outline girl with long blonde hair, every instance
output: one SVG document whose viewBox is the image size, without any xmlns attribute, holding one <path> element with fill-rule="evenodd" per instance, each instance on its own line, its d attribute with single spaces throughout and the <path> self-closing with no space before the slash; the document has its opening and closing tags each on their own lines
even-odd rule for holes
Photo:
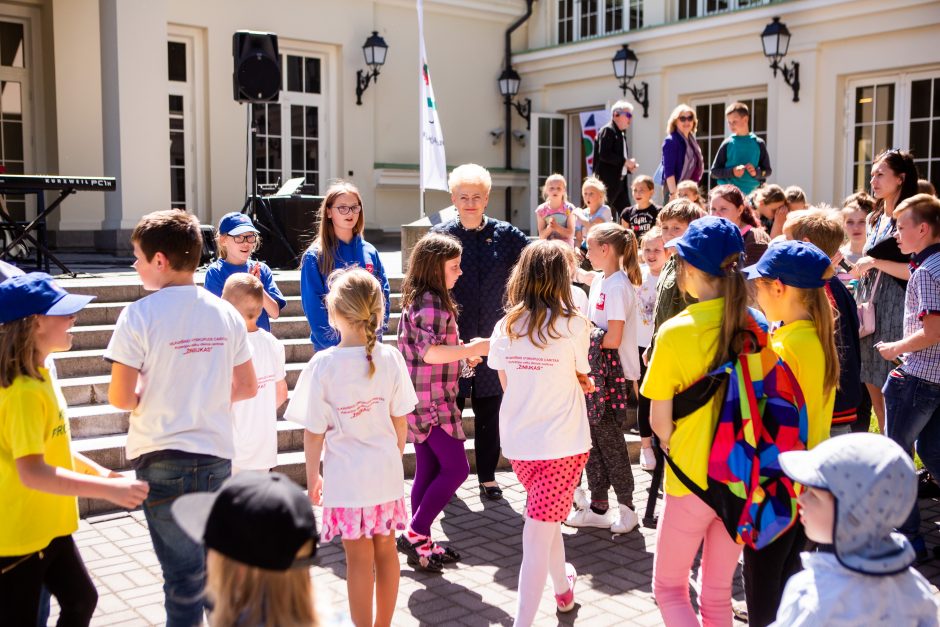
<svg viewBox="0 0 940 627">
<path fill-rule="evenodd" d="M 328 189 L 319 210 L 319 225 L 317 235 L 303 256 L 301 266 L 301 297 L 303 308 L 311 329 L 311 341 L 317 351 L 339 344 L 340 338 L 337 331 L 330 326 L 325 301 L 328 290 L 327 279 L 334 270 L 357 266 L 369 272 L 379 281 L 385 301 L 382 326 L 378 332 L 379 340 L 387 327 L 389 316 L 389 284 L 378 252 L 375 247 L 363 238 L 364 226 L 364 207 L 360 192 L 353 184 L 341 180 L 333 183 Z"/>
<path fill-rule="evenodd" d="M 575 569 L 566 560 L 560 524 L 565 520 L 591 445 L 583 388 L 590 392 L 588 354 L 591 325 L 575 306 L 571 296 L 568 259 L 563 242 L 540 241 L 525 248 L 510 277 L 506 300 L 507 315 L 497 323 L 490 341 L 489 365 L 498 373 L 504 392 L 500 413 L 500 431 L 503 454 L 511 461 L 513 470 L 528 493 L 523 532 L 523 557 L 519 578 L 516 625 L 527 626 L 533 623 L 547 576 L 551 576 L 558 611 L 567 612 L 574 608 Z"/>
</svg>

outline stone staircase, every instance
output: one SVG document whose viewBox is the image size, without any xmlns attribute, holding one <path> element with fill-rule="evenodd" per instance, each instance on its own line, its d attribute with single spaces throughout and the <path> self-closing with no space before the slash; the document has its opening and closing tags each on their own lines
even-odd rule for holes
<svg viewBox="0 0 940 627">
<path fill-rule="evenodd" d="M 91 279 L 65 279 L 58 282 L 70 292 L 95 295 L 96 299 L 80 312 L 74 329 L 72 350 L 54 356 L 57 374 L 66 403 L 74 449 L 108 468 L 132 474 L 124 452 L 130 412 L 115 408 L 107 403 L 110 364 L 102 358 L 119 314 L 126 305 L 146 295 L 136 275 L 120 274 Z M 272 333 L 285 345 L 287 381 L 291 395 L 300 372 L 314 352 L 309 340 L 309 327 L 301 307 L 299 271 L 277 271 L 276 280 L 288 303 L 277 320 L 272 321 Z M 286 474 L 302 485 L 306 484 L 302 427 L 281 417 L 286 404 L 278 410 L 278 471 Z M 389 277 L 392 311 L 385 343 L 395 345 L 400 314 L 402 276 Z M 105 501 L 83 498 L 78 500 L 81 516 L 87 516 L 116 511 L 117 507 Z M 476 469 L 473 447 L 474 424 L 472 410 L 468 407 L 463 413 L 463 426 L 468 438 L 465 445 L 472 469 Z M 408 444 L 403 459 L 406 476 L 413 477 L 415 461 L 413 445 Z M 636 464 L 639 450 L 639 439 L 626 434 L 631 457 Z M 500 468 L 509 468 L 508 462 L 501 458 Z M 197 282 L 201 283 L 203 277 L 197 274 Z"/>
</svg>

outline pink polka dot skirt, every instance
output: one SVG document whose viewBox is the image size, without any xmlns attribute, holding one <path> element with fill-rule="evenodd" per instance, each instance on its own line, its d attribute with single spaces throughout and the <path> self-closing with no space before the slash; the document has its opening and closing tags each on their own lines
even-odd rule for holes
<svg viewBox="0 0 940 627">
<path fill-rule="evenodd" d="M 547 522 L 563 522 L 570 512 L 574 491 L 580 480 L 581 475 L 590 453 L 585 453 L 557 459 L 543 460 L 511 460 L 512 468 L 520 482 L 527 491 L 526 515 L 532 519 Z"/>
</svg>

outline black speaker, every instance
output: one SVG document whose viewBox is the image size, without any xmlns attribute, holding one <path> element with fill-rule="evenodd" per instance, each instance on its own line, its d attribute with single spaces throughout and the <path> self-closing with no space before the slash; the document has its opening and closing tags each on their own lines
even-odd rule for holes
<svg viewBox="0 0 940 627">
<path fill-rule="evenodd" d="M 281 87 L 281 70 L 277 34 L 249 31 L 236 31 L 233 36 L 233 50 L 234 68 L 233 77 L 234 99 L 240 103 L 277 101 Z"/>
<path fill-rule="evenodd" d="M 215 228 L 211 225 L 204 224 L 200 226 L 203 242 L 200 261 L 201 267 L 210 263 L 218 256 L 218 250 L 215 238 Z"/>
<path fill-rule="evenodd" d="M 262 240 L 261 246 L 257 253 L 257 258 L 263 261 L 273 268 L 294 270 L 299 267 L 303 253 L 315 238 L 318 231 L 318 211 L 324 197 L 298 194 L 286 196 L 266 196 L 259 202 L 255 212 L 255 224 L 261 232 Z"/>
</svg>

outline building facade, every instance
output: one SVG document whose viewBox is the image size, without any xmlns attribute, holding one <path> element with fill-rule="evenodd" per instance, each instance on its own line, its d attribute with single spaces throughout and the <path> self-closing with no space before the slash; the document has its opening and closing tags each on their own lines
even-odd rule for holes
<svg viewBox="0 0 940 627">
<path fill-rule="evenodd" d="M 232 95 L 232 34 L 239 29 L 274 32 L 279 36 L 283 86 L 279 102 L 254 107 L 259 130 L 255 163 L 260 183 L 303 177 L 323 191 L 334 178 L 350 179 L 362 190 L 367 226 L 393 235 L 418 216 L 418 45 L 415 0 L 95 0 L 0 0 L 0 161 L 8 173 L 115 176 L 119 184 L 116 193 L 80 193 L 68 199 L 49 224 L 58 246 L 126 251 L 128 234 L 143 213 L 172 206 L 189 210 L 205 222 L 216 223 L 223 213 L 241 208 L 247 193 L 249 106 L 236 103 Z M 519 99 L 532 99 L 531 130 L 514 110 L 508 131 L 497 79 L 504 68 L 505 30 L 526 12 L 526 0 L 425 0 L 425 39 L 449 165 L 472 161 L 490 168 L 495 178 L 489 213 L 504 218 L 508 202 L 513 223 L 530 230 L 540 183 L 554 170 L 567 175 L 572 198 L 579 201 L 578 182 L 587 171 L 580 113 L 606 109 L 621 96 L 610 59 L 627 42 L 639 58 L 635 83 L 648 83 L 649 116 L 638 107 L 630 139 L 641 173 L 654 173 L 667 118 L 674 105 L 684 101 L 695 107 L 701 120 L 698 136 L 708 159 L 725 134 L 724 104 L 740 98 L 752 104 L 755 131 L 766 139 L 773 164 L 772 182 L 801 185 L 813 201 L 834 202 L 864 184 L 873 154 L 886 147 L 912 147 L 925 177 L 940 180 L 940 1 L 925 0 L 537 0 L 531 16 L 512 36 L 512 65 L 521 76 Z M 769 68 L 758 36 L 775 15 L 793 34 L 785 62 L 800 63 L 800 101 Z M 383 36 L 390 48 L 380 76 L 356 102 L 356 71 L 366 68 L 361 47 L 373 29 Z M 36 211 L 33 198 L 8 196 L 7 207 L 20 217 Z M 430 212 L 450 204 L 446 193 L 428 191 L 425 204 Z"/>
</svg>

